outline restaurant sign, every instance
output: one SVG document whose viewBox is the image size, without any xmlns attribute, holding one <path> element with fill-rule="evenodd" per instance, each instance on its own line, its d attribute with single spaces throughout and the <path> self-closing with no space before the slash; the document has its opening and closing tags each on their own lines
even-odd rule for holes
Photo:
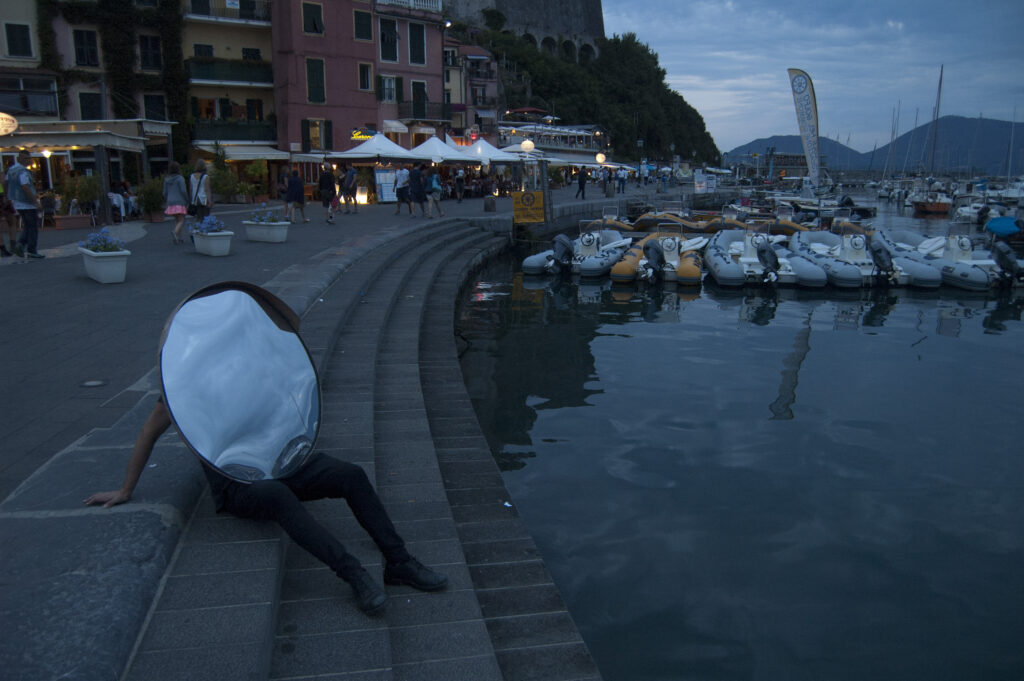
<svg viewBox="0 0 1024 681">
<path fill-rule="evenodd" d="M 357 129 L 352 129 L 350 139 L 353 141 L 365 141 L 373 138 L 374 134 L 372 131 L 368 131 L 364 129 Z"/>
<path fill-rule="evenodd" d="M 11 134 L 17 129 L 19 124 L 17 119 L 15 117 L 0 111 L 0 136 Z"/>
</svg>

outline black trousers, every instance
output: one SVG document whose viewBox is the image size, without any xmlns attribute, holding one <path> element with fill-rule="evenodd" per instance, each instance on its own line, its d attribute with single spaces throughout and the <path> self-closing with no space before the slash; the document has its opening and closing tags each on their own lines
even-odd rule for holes
<svg viewBox="0 0 1024 681">
<path fill-rule="evenodd" d="M 341 498 L 346 500 L 356 519 L 377 545 L 387 562 L 398 563 L 408 560 L 409 554 L 362 467 L 317 453 L 305 466 L 288 478 L 260 481 L 250 484 L 231 482 L 222 490 L 223 510 L 242 518 L 276 521 L 295 543 L 308 551 L 346 581 L 362 567 L 359 560 L 350 554 L 340 542 L 310 514 L 302 502 L 326 498 Z"/>
</svg>

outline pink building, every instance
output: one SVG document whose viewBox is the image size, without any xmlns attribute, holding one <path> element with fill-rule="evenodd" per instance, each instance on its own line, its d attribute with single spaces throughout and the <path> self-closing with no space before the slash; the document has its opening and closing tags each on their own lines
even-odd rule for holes
<svg viewBox="0 0 1024 681">
<path fill-rule="evenodd" d="M 350 142 L 353 131 L 374 127 L 379 121 L 374 72 L 377 53 L 377 37 L 373 4 L 364 0 L 278 0 L 272 4 L 272 27 L 274 102 L 277 119 L 277 147 L 283 151 L 315 155 L 325 152 L 345 150 L 354 145 Z"/>
</svg>

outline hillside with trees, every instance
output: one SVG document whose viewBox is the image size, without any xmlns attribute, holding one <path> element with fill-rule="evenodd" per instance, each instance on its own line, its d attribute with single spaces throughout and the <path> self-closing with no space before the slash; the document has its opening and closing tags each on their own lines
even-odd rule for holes
<svg viewBox="0 0 1024 681">
<path fill-rule="evenodd" d="M 500 18 L 489 17 L 490 29 L 477 34 L 477 42 L 492 52 L 501 67 L 501 77 L 508 109 L 534 106 L 560 118 L 559 124 L 597 124 L 608 130 L 612 143 L 613 158 L 622 161 L 641 158 L 670 159 L 675 153 L 683 160 L 713 163 L 720 156 L 700 114 L 665 83 L 665 70 L 660 67 L 657 55 L 633 33 L 598 40 L 598 57 L 583 65 L 545 53 L 523 38 L 500 31 Z M 643 147 L 638 147 L 637 140 L 643 140 Z"/>
</svg>

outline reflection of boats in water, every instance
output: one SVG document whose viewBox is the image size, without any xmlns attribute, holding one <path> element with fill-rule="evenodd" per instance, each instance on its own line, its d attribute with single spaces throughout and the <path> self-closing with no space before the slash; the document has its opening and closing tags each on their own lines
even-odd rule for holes
<svg viewBox="0 0 1024 681">
<path fill-rule="evenodd" d="M 815 288 L 823 287 L 827 280 L 822 268 L 806 258 L 786 248 L 780 243 L 772 243 L 774 238 L 765 230 L 748 229 L 738 230 L 720 230 L 711 239 L 705 251 L 705 258 L 709 274 L 721 286 L 741 286 L 749 284 L 775 283 Z"/>
<path fill-rule="evenodd" d="M 983 291 L 996 286 L 1024 286 L 1024 261 L 1019 260 L 1006 243 L 994 242 L 992 250 L 975 249 L 970 236 L 950 230 L 946 237 L 929 237 L 907 229 L 881 230 L 873 237 L 881 242 L 895 259 L 904 259 L 928 266 L 938 271 L 944 284 L 972 291 Z"/>
<path fill-rule="evenodd" d="M 573 240 L 563 233 L 555 236 L 552 248 L 526 257 L 522 263 L 522 271 L 527 275 L 570 273 L 588 277 L 605 277 L 630 245 L 630 239 L 624 238 L 617 230 L 593 228 L 594 223 L 588 221 L 582 228 L 579 236 Z"/>
</svg>

